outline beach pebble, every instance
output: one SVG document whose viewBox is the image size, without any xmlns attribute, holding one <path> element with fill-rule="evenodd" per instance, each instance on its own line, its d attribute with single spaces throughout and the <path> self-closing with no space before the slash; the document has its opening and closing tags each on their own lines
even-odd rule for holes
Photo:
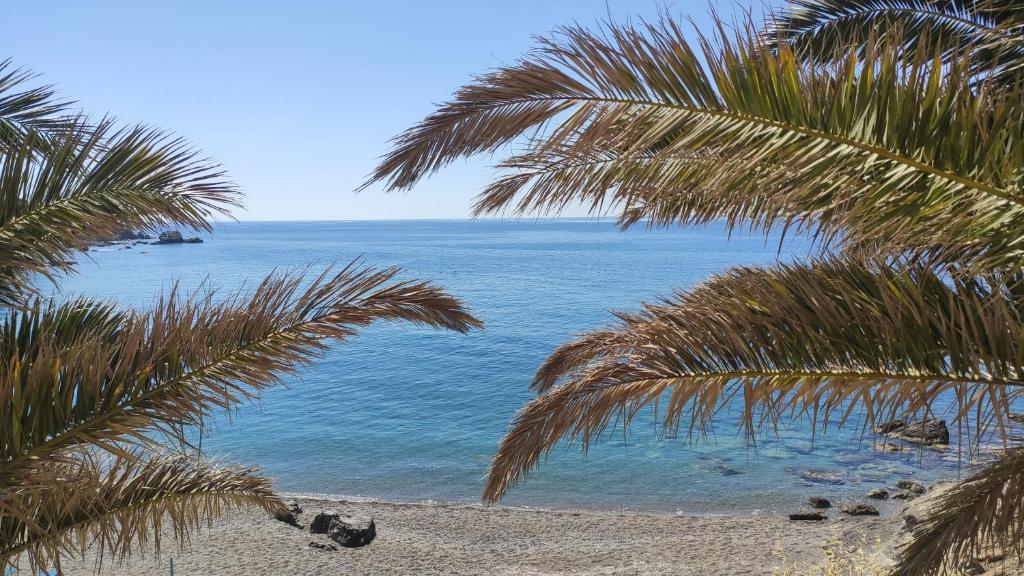
<svg viewBox="0 0 1024 576">
<path fill-rule="evenodd" d="M 824 513 L 816 511 L 810 511 L 806 512 L 790 513 L 788 519 L 796 521 L 820 521 L 828 519 Z"/>
<path fill-rule="evenodd" d="M 879 516 L 879 510 L 873 506 L 862 504 L 854 504 L 843 507 L 841 511 L 846 514 L 853 516 Z"/>
<path fill-rule="evenodd" d="M 819 509 L 831 508 L 831 503 L 828 499 L 821 497 L 813 496 L 809 498 L 809 503 L 812 508 Z"/>
<path fill-rule="evenodd" d="M 882 488 L 877 488 L 872 490 L 867 493 L 867 497 L 872 499 L 885 500 L 889 498 L 889 494 L 888 491 Z"/>
</svg>

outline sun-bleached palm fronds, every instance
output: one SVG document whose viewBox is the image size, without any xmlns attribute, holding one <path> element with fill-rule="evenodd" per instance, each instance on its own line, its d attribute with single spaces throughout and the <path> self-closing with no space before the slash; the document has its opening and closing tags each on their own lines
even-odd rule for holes
<svg viewBox="0 0 1024 576">
<path fill-rule="evenodd" d="M 131 458 L 112 458 L 82 453 L 65 462 L 51 462 L 40 465 L 36 475 L 19 490 L 6 490 L 0 502 L 0 567 L 17 566 L 33 573 L 50 568 L 60 569 L 62 558 L 85 554 L 88 547 L 119 562 L 137 550 L 159 551 L 165 524 L 177 541 L 186 542 L 189 535 L 228 510 L 245 506 L 258 506 L 274 514 L 285 507 L 273 492 L 270 481 L 256 474 L 254 470 L 237 467 L 219 467 L 197 460 L 174 456 L 148 456 L 134 452 Z"/>
<path fill-rule="evenodd" d="M 913 538 L 902 549 L 892 576 L 930 576 L 947 573 L 943 570 L 957 570 L 964 559 L 982 556 L 985 550 L 1000 549 L 1021 556 L 1024 534 L 1024 449 L 1016 448 L 1004 452 L 998 460 L 970 478 L 953 486 L 931 501 L 925 515 L 913 529 Z"/>
<path fill-rule="evenodd" d="M 170 223 L 198 229 L 209 229 L 210 218 L 226 215 L 229 209 L 240 204 L 239 190 L 225 179 L 220 167 L 202 157 L 182 140 L 146 127 L 117 128 L 110 120 L 93 125 L 80 118 L 67 125 L 61 133 L 49 135 L 47 153 L 39 155 L 36 143 L 41 134 L 30 130 L 21 145 L 0 156 L 0 296 L 10 301 L 29 290 L 29 277 L 34 274 L 52 275 L 52 270 L 71 270 L 71 256 L 92 241 L 126 229 L 155 230 Z"/>
<path fill-rule="evenodd" d="M 856 46 L 862 49 L 872 39 L 895 43 L 902 52 L 912 54 L 923 52 L 930 56 L 938 54 L 944 64 L 970 53 L 975 61 L 974 72 L 981 76 L 978 81 L 991 80 L 1001 83 L 1013 83 L 1024 68 L 1024 39 L 1020 36 L 1024 25 L 1024 8 L 1017 0 L 793 0 L 785 5 L 779 14 L 769 15 L 765 38 L 772 43 L 785 43 L 800 53 L 820 61 L 829 61 L 840 51 Z"/>
<path fill-rule="evenodd" d="M 701 222 L 724 217 L 763 223 L 802 222 L 830 238 L 888 247 L 893 253 L 920 252 L 941 259 L 985 267 L 1020 262 L 1024 198 L 1017 182 L 1024 157 L 1021 87 L 990 91 L 972 89 L 968 61 L 937 67 L 930 55 L 900 57 L 880 42 L 860 56 L 855 50 L 825 66 L 808 66 L 786 45 L 772 51 L 756 33 L 720 34 L 690 42 L 677 24 L 669 21 L 641 26 L 609 25 L 601 34 L 573 27 L 544 42 L 529 58 L 479 78 L 419 124 L 399 136 L 368 182 L 383 182 L 389 190 L 405 189 L 458 157 L 495 151 L 512 143 L 526 147 L 501 165 L 510 172 L 491 186 L 477 202 L 478 211 L 556 211 L 572 200 L 593 207 L 627 207 L 626 223 L 649 216 L 656 222 Z M 751 189 L 758 193 L 737 208 Z"/>
<path fill-rule="evenodd" d="M 234 407 L 320 354 L 331 340 L 345 340 L 363 326 L 376 321 L 403 321 L 463 332 L 481 326 L 454 297 L 426 282 L 393 281 L 398 269 L 373 269 L 351 265 L 337 272 L 326 272 L 307 284 L 302 274 L 270 276 L 251 292 L 218 301 L 211 295 L 182 298 L 175 294 L 161 300 L 150 313 L 124 313 L 82 300 L 58 305 L 40 305 L 23 312 L 13 312 L 0 326 L 0 420 L 10 424 L 0 429 L 0 477 L 31 473 L 37 460 L 58 457 L 63 451 L 83 445 L 98 446 L 120 455 L 122 442 L 152 443 L 156 430 L 184 442 L 186 428 L 200 426 L 212 410 Z"/>
<path fill-rule="evenodd" d="M 753 438 L 756 432 L 796 418 L 808 418 L 814 426 L 842 425 L 852 418 L 868 424 L 932 412 L 942 396 L 955 398 L 951 419 L 981 429 L 1003 426 L 1013 400 L 1022 395 L 1017 384 L 1024 368 L 1024 310 L 1019 301 L 1020 280 L 995 278 L 943 279 L 925 266 L 894 267 L 839 260 L 766 268 L 737 268 L 635 314 L 622 314 L 620 326 L 588 334 L 556 351 L 539 370 L 533 387 L 542 394 L 520 411 L 493 461 L 484 498 L 496 501 L 563 438 L 589 445 L 615 424 L 625 427 L 642 408 L 655 406 L 663 429 L 671 433 L 680 428 L 699 435 L 711 428 L 712 419 L 735 401 L 743 408 L 736 412 L 738 425 Z"/>
</svg>

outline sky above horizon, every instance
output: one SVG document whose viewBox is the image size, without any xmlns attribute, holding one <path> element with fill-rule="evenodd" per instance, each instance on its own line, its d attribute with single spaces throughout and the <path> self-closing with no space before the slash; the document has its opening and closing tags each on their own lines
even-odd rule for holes
<svg viewBox="0 0 1024 576">
<path fill-rule="evenodd" d="M 241 220 L 339 220 L 467 217 L 473 197 L 495 173 L 486 158 L 457 162 L 404 194 L 383 194 L 379 186 L 353 193 L 388 148 L 389 139 L 418 121 L 475 75 L 513 61 L 534 46 L 533 35 L 545 35 L 565 23 L 594 24 L 603 19 L 656 18 L 661 10 L 708 25 L 707 1 L 603 0 L 524 0 L 512 3 L 453 1 L 330 2 L 326 1 L 229 3 L 194 0 L 141 2 L 120 0 L 101 2 L 9 2 L 0 4 L 0 19 L 8 23 L 0 43 L 2 57 L 42 75 L 39 82 L 56 84 L 61 94 L 94 115 L 111 114 L 128 123 L 146 123 L 180 134 L 221 163 L 247 194 L 246 209 L 235 214 Z M 736 3 L 712 2 L 725 18 L 737 12 Z"/>
</svg>

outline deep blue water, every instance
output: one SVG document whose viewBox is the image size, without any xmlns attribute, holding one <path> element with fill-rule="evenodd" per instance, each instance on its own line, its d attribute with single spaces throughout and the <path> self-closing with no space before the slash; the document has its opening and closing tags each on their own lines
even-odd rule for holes
<svg viewBox="0 0 1024 576">
<path fill-rule="evenodd" d="M 62 283 L 65 293 L 87 293 L 143 308 L 176 278 L 187 289 L 206 282 L 221 289 L 235 289 L 272 271 L 313 263 L 347 262 L 361 256 L 369 264 L 403 266 L 406 276 L 435 280 L 465 300 L 487 329 L 465 336 L 395 324 L 373 326 L 349 342 L 336 346 L 314 367 L 264 396 L 260 406 L 243 408 L 229 423 L 225 418 L 204 439 L 204 449 L 219 458 L 262 466 L 283 491 L 408 500 L 478 501 L 487 464 L 515 411 L 532 396 L 526 388 L 534 370 L 552 349 L 575 334 L 611 322 L 611 309 L 629 309 L 730 267 L 804 256 L 807 244 L 792 239 L 779 248 L 778 238 L 728 236 L 720 226 L 692 229 L 618 231 L 610 222 L 585 220 L 529 221 L 266 222 L 224 224 L 201 245 L 113 247 L 94 249 L 80 263 L 80 274 Z M 926 480 L 957 474 L 956 454 L 926 450 L 894 455 L 873 453 L 870 439 L 854 429 L 819 435 L 812 449 L 806 424 L 781 432 L 780 440 L 766 439 L 753 451 L 735 431 L 735 414 L 725 413 L 708 443 L 658 437 L 649 418 L 634 425 L 626 443 L 618 433 L 593 446 L 585 458 L 576 446 L 557 450 L 526 482 L 513 490 L 505 503 L 536 506 L 735 512 L 774 510 L 797 505 L 812 494 L 852 498 L 906 476 Z M 798 474 L 809 467 L 847 471 L 844 485 L 808 485 Z"/>
</svg>

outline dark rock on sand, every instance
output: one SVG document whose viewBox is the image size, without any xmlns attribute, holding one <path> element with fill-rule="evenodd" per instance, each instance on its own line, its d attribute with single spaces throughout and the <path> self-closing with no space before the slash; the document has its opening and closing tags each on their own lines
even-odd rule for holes
<svg viewBox="0 0 1024 576">
<path fill-rule="evenodd" d="M 812 508 L 819 509 L 825 509 L 831 507 L 831 503 L 828 499 L 821 497 L 813 496 L 809 498 L 809 503 Z"/>
<path fill-rule="evenodd" d="M 917 494 L 923 494 L 927 492 L 927 488 L 919 482 L 905 479 L 897 481 L 896 485 L 897 488 Z"/>
<path fill-rule="evenodd" d="M 856 516 L 879 516 L 879 510 L 873 506 L 862 504 L 854 504 L 843 507 L 841 511 L 847 515 Z"/>
<path fill-rule="evenodd" d="M 344 547 L 360 547 L 369 544 L 376 536 L 375 522 L 370 518 L 348 516 L 335 513 L 318 513 L 310 525 L 310 532 L 316 534 L 326 534 L 330 539 Z"/>
<path fill-rule="evenodd" d="M 800 477 L 806 481 L 823 484 L 843 484 L 845 481 L 843 473 L 839 471 L 822 469 L 809 469 L 800 473 Z"/>
<path fill-rule="evenodd" d="M 816 511 L 809 511 L 805 512 L 789 513 L 789 519 L 795 521 L 820 521 L 828 519 L 824 513 Z"/>
<path fill-rule="evenodd" d="M 330 551 L 337 551 L 338 549 L 335 545 L 320 543 L 311 541 L 308 545 L 309 548 Z"/>
<path fill-rule="evenodd" d="M 867 493 L 867 497 L 870 498 L 880 500 L 885 500 L 889 498 L 889 492 L 882 488 L 877 488 L 872 490 Z"/>
</svg>

